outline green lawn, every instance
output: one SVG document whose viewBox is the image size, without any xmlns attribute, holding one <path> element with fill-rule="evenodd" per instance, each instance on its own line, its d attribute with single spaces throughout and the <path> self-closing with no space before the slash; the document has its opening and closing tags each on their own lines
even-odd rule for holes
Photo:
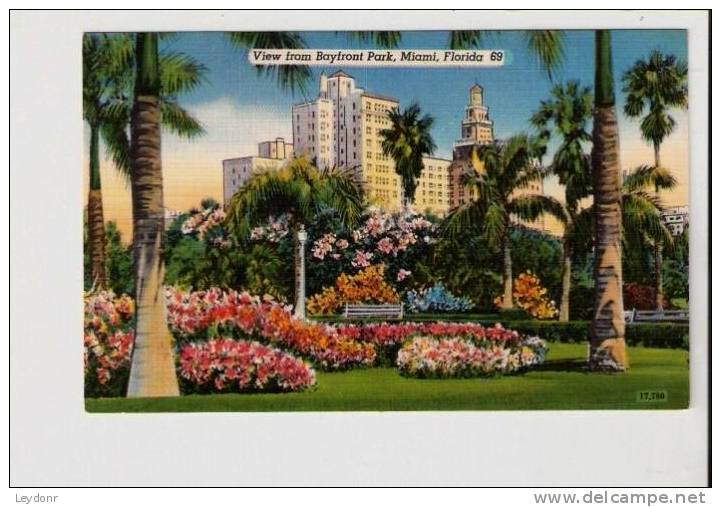
<svg viewBox="0 0 721 507">
<path fill-rule="evenodd" d="M 234 411 L 328 411 L 465 410 L 605 409 L 660 409 L 687 408 L 689 389 L 687 351 L 630 347 L 631 370 L 623 374 L 589 374 L 582 369 L 587 345 L 551 343 L 546 363 L 542 368 L 522 375 L 482 379 L 423 380 L 401 377 L 393 368 L 378 368 L 336 373 L 318 373 L 318 387 L 311 391 L 290 394 L 214 395 L 193 395 L 174 398 L 144 399 L 92 399 L 85 401 L 88 412 L 197 412 Z M 638 391 L 653 391 L 666 390 L 667 402 L 637 402 Z"/>
</svg>

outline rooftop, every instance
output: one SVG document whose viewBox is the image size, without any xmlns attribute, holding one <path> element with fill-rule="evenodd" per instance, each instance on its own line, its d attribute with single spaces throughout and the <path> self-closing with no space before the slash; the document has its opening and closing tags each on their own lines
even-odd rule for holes
<svg viewBox="0 0 721 507">
<path fill-rule="evenodd" d="M 367 92 L 364 91 L 361 95 L 367 97 L 375 99 L 383 100 L 392 102 L 399 103 L 398 99 L 388 96 Z"/>
<path fill-rule="evenodd" d="M 338 70 L 329 76 L 330 78 L 337 77 L 344 77 L 353 79 L 354 78 L 343 71 L 342 70 Z"/>
</svg>

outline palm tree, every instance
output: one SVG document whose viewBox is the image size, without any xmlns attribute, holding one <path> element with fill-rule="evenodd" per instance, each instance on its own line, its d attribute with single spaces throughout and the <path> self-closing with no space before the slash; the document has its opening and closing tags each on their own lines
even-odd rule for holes
<svg viewBox="0 0 721 507">
<path fill-rule="evenodd" d="M 83 93 L 84 117 L 90 128 L 90 187 L 88 201 L 89 235 L 89 248 L 92 261 L 92 275 L 95 287 L 105 286 L 104 223 L 99 162 L 101 137 L 115 166 L 125 178 L 130 177 L 129 158 L 130 143 L 127 133 L 132 105 L 132 93 L 135 59 L 133 38 L 128 35 L 100 35 L 86 34 L 83 39 Z M 167 52 L 160 55 L 159 62 L 161 79 L 160 94 L 161 124 L 170 131 L 182 137 L 192 138 L 202 134 L 204 130 L 197 120 L 177 103 L 177 94 L 194 89 L 201 83 L 205 68 L 186 55 L 176 52 Z"/>
<path fill-rule="evenodd" d="M 664 246 L 668 248 L 674 248 L 675 243 L 671 234 L 661 217 L 662 204 L 657 194 L 659 189 L 671 189 L 676 185 L 677 181 L 667 169 L 661 167 L 642 165 L 629 172 L 622 185 L 622 207 L 623 241 L 624 248 L 647 248 L 650 244 L 655 251 L 657 246 Z"/>
<path fill-rule="evenodd" d="M 161 103 L 160 99 L 161 75 L 159 61 L 157 33 L 137 33 L 135 51 L 137 69 L 131 118 L 130 168 L 133 209 L 133 253 L 136 284 L 136 326 L 128 392 L 128 397 L 165 396 L 177 396 L 179 392 L 172 347 L 173 342 L 165 318 L 165 301 L 163 285 L 164 269 L 161 247 L 164 225 L 163 183 L 161 161 Z"/>
<path fill-rule="evenodd" d="M 662 208 L 659 198 L 655 195 L 654 188 L 665 189 L 672 188 L 677 182 L 667 169 L 654 166 L 641 165 L 628 173 L 621 186 L 621 218 L 622 228 L 621 243 L 624 250 L 635 250 L 648 248 L 656 243 L 664 245 L 668 248 L 675 248 L 675 242 L 659 213 Z M 590 248 L 593 243 L 593 234 L 590 225 L 593 218 L 593 206 L 579 211 L 577 217 L 577 222 L 584 225 L 575 228 L 571 240 L 579 249 Z"/>
<path fill-rule="evenodd" d="M 356 224 L 364 208 L 364 197 L 362 187 L 355 174 L 351 169 L 318 169 L 302 157 L 294 159 L 286 166 L 280 170 L 261 173 L 253 176 L 245 186 L 234 195 L 229 206 L 226 220 L 230 228 L 238 238 L 247 238 L 253 226 L 267 222 L 271 217 L 289 216 L 289 227 L 297 240 L 299 232 L 304 231 L 305 225 L 321 212 L 330 208 L 335 209 L 342 223 L 350 228 Z M 301 241 L 296 241 L 295 260 L 296 313 L 304 302 L 297 296 L 304 292 L 300 289 L 301 277 L 300 269 L 303 245 Z"/>
<path fill-rule="evenodd" d="M 535 140 L 525 135 L 521 134 L 512 137 L 507 141 L 476 147 L 472 153 L 472 165 L 474 170 L 469 170 L 464 176 L 464 183 L 475 190 L 476 198 L 452 211 L 443 222 L 443 232 L 451 237 L 456 237 L 470 228 L 481 228 L 482 237 L 490 246 L 499 248 L 502 252 L 503 262 L 502 282 L 503 286 L 502 309 L 511 309 L 513 305 L 513 277 L 511 255 L 510 233 L 514 218 L 533 221 L 541 212 L 548 211 L 554 206 L 555 201 L 543 195 L 518 195 L 518 191 L 524 189 L 532 182 L 541 180 L 545 175 L 535 162 L 537 155 L 537 147 Z"/>
<path fill-rule="evenodd" d="M 421 175 L 423 168 L 423 157 L 432 154 L 436 147 L 430 132 L 433 122 L 433 118 L 427 114 L 422 116 L 419 104 L 415 102 L 402 111 L 396 108 L 387 112 L 391 124 L 390 128 L 381 130 L 383 154 L 393 158 L 395 163 L 395 172 L 400 176 L 403 193 L 403 206 L 406 210 L 414 198 L 418 179 Z"/>
<path fill-rule="evenodd" d="M 550 99 L 542 102 L 540 107 L 531 118 L 531 123 L 539 130 L 539 136 L 545 143 L 553 134 L 561 138 L 561 144 L 553 157 L 550 168 L 565 188 L 565 200 L 563 204 L 558 203 L 551 207 L 554 215 L 561 223 L 564 230 L 562 240 L 562 291 L 559 312 L 559 321 L 568 321 L 570 313 L 570 293 L 573 249 L 573 239 L 577 228 L 589 228 L 589 221 L 579 216 L 581 200 L 589 196 L 591 192 L 590 158 L 584 153 L 583 144 L 590 141 L 591 137 L 586 128 L 592 112 L 592 98 L 590 88 L 582 88 L 577 81 L 570 81 L 564 85 L 553 86 Z"/>
<path fill-rule="evenodd" d="M 123 172 L 127 172 L 127 141 L 125 133 L 127 122 L 116 114 L 113 104 L 121 98 L 125 90 L 130 74 L 132 55 L 132 40 L 126 36 L 113 37 L 105 35 L 85 34 L 83 38 L 83 117 L 90 129 L 89 177 L 88 210 L 88 247 L 91 264 L 92 287 L 101 289 L 106 287 L 105 228 L 104 224 L 100 169 L 100 137 L 102 137 L 112 156 L 115 166 Z"/>
<path fill-rule="evenodd" d="M 594 304 L 589 356 L 589 367 L 594 370 L 624 371 L 628 366 L 625 342 L 625 323 L 623 313 L 621 237 L 622 224 L 619 160 L 618 126 L 615 111 L 615 99 L 612 68 L 610 31 L 598 29 L 595 33 L 595 81 L 592 161 L 593 191 L 594 253 Z"/>
<path fill-rule="evenodd" d="M 647 61 L 639 60 L 623 76 L 626 101 L 624 108 L 626 115 L 633 118 L 640 116 L 648 110 L 641 123 L 642 138 L 653 145 L 655 166 L 661 167 L 660 148 L 663 141 L 674 129 L 676 122 L 669 112 L 669 108 L 681 107 L 686 108 L 688 99 L 687 76 L 687 67 L 685 63 L 679 62 L 674 55 L 664 55 L 658 51 L 652 51 Z M 654 245 L 656 295 L 656 305 L 659 310 L 663 310 L 662 249 L 659 245 Z"/>
</svg>

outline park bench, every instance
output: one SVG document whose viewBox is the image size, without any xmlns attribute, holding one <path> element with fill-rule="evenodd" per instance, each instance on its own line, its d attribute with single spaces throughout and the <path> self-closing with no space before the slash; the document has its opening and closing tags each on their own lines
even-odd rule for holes
<svg viewBox="0 0 721 507">
<path fill-rule="evenodd" d="M 344 316 L 346 319 L 363 318 L 385 318 L 402 319 L 403 315 L 403 304 L 383 304 L 379 305 L 367 304 L 345 304 Z"/>
<path fill-rule="evenodd" d="M 624 312 L 624 320 L 629 324 L 647 322 L 676 322 L 689 323 L 689 314 L 688 310 L 642 311 L 644 310 L 628 310 Z"/>
</svg>

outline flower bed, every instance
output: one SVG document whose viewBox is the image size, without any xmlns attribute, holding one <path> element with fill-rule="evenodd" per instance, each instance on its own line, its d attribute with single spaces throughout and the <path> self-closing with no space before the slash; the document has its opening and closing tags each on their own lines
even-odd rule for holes
<svg viewBox="0 0 721 507">
<path fill-rule="evenodd" d="M 310 324 L 294 318 L 288 308 L 270 300 L 232 291 L 225 292 L 217 289 L 187 293 L 168 288 L 168 319 L 170 328 L 180 343 L 196 340 L 208 340 L 221 336 L 250 339 L 272 344 L 312 360 L 317 367 L 327 370 L 333 370 L 372 365 L 375 359 L 375 351 L 372 344 L 351 340 L 342 336 L 330 325 Z"/>
<path fill-rule="evenodd" d="M 112 291 L 102 291 L 84 296 L 84 380 L 86 397 L 124 396 L 130 368 L 130 360 L 133 342 L 132 324 L 134 313 L 134 304 L 131 298 L 124 295 L 118 298 Z"/>
<path fill-rule="evenodd" d="M 535 337 L 523 339 L 518 343 L 461 338 L 436 338 L 428 336 L 417 336 L 407 343 L 399 350 L 396 363 L 402 375 L 423 378 L 484 377 L 517 372 L 541 364 L 545 358 L 546 348 L 542 340 Z"/>
<path fill-rule="evenodd" d="M 224 338 L 203 342 L 186 344 L 180 348 L 178 372 L 183 393 L 278 392 L 286 392 L 299 391 L 315 385 L 315 371 L 300 359 L 280 350 L 251 341 L 240 341 Z"/>
<path fill-rule="evenodd" d="M 413 336 L 423 335 L 433 337 L 456 338 L 468 338 L 478 341 L 497 341 L 515 345 L 523 339 L 517 332 L 505 329 L 499 325 L 492 327 L 485 327 L 481 325 L 472 323 L 436 322 L 429 323 L 411 322 L 394 324 L 384 323 L 376 323 L 361 325 L 346 324 L 337 327 L 338 333 L 346 338 L 373 344 L 376 348 L 380 363 L 388 365 L 394 365 L 397 353 L 403 343 Z"/>
</svg>

